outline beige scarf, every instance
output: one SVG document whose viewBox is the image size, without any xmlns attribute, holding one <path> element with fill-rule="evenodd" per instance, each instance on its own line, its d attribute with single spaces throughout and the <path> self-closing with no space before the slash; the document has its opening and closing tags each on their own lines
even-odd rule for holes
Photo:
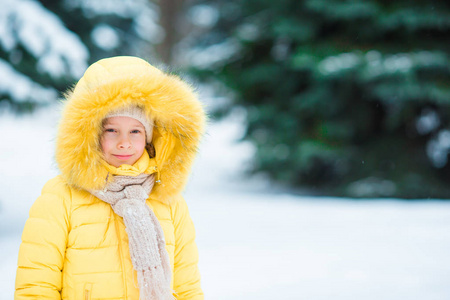
<svg viewBox="0 0 450 300">
<path fill-rule="evenodd" d="M 169 257 L 165 247 L 165 242 L 163 232 L 158 220 L 151 209 L 146 204 L 146 200 L 152 189 L 155 181 L 154 174 L 141 174 L 137 176 L 115 176 L 113 181 L 107 185 L 105 189 L 101 191 L 90 191 L 93 195 L 111 205 L 114 212 L 123 218 L 128 236 L 129 240 L 129 244 L 130 254 L 134 269 L 137 271 L 140 294 L 140 299 L 151 300 L 149 299 L 162 300 L 174 299 L 172 293 L 170 286 L 171 280 L 171 273 Z"/>
</svg>

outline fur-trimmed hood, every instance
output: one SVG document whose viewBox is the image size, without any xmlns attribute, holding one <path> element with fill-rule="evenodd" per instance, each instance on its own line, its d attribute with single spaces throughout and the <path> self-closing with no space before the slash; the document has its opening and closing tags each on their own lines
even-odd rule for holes
<svg viewBox="0 0 450 300">
<path fill-rule="evenodd" d="M 141 59 L 134 57 L 114 57 L 100 60 L 89 67 L 74 89 L 67 93 L 62 116 L 58 130 L 56 145 L 56 160 L 62 176 L 71 186 L 87 190 L 101 189 L 112 176 L 108 176 L 112 169 L 104 162 L 99 139 L 102 132 L 102 120 L 111 112 L 126 106 L 133 105 L 140 107 L 154 123 L 153 142 L 156 152 L 156 157 L 152 159 L 147 172 L 157 171 L 161 183 L 155 186 L 150 196 L 166 204 L 178 193 L 184 189 L 199 143 L 204 131 L 205 114 L 201 105 L 191 87 L 176 76 L 166 74 Z"/>
</svg>

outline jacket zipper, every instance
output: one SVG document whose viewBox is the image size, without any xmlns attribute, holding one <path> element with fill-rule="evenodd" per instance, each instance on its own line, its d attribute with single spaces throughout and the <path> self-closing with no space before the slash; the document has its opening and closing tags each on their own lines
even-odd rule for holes
<svg viewBox="0 0 450 300">
<path fill-rule="evenodd" d="M 116 232 L 116 234 L 118 239 L 118 243 L 120 259 L 121 266 L 122 270 L 123 278 L 124 294 L 126 298 L 127 295 L 127 287 L 125 270 L 123 253 L 121 237 L 119 229 L 119 226 L 117 216 L 113 214 L 114 221 Z"/>
<path fill-rule="evenodd" d="M 84 299 L 86 300 L 90 300 L 90 297 L 92 288 L 92 284 L 90 283 L 86 283 L 84 289 Z"/>
</svg>

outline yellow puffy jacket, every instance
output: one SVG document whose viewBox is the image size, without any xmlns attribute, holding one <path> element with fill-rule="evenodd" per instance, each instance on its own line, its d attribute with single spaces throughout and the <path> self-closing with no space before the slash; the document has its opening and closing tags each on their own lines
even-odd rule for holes
<svg viewBox="0 0 450 300">
<path fill-rule="evenodd" d="M 102 60 L 89 67 L 74 89 L 67 94 L 56 142 L 56 160 L 61 174 L 48 182 L 32 207 L 22 235 L 16 279 L 15 299 L 139 299 L 139 288 L 129 253 L 128 238 L 122 218 L 114 213 L 110 205 L 91 195 L 88 190 L 102 188 L 115 175 L 137 175 L 141 173 L 156 173 L 160 182 L 155 185 L 147 201 L 162 226 L 173 272 L 172 285 L 175 299 L 203 299 L 198 268 L 198 253 L 195 241 L 195 232 L 185 201 L 181 196 L 204 128 L 205 114 L 191 88 L 177 77 L 162 72 L 140 59 L 132 57 L 115 57 Z M 133 166 L 126 165 L 116 168 L 104 162 L 99 145 L 99 137 L 102 131 L 102 121 L 109 112 L 130 104 L 141 107 L 154 122 L 153 144 L 156 151 L 156 158 L 150 158 L 146 152 Z"/>
</svg>

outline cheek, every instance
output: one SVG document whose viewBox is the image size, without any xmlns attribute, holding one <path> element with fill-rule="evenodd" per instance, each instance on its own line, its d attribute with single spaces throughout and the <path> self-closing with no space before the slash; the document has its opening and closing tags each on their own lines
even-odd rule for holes
<svg viewBox="0 0 450 300">
<path fill-rule="evenodd" d="M 139 138 L 134 141 L 134 146 L 136 150 L 137 151 L 142 154 L 142 153 L 144 150 L 146 145 L 145 138 Z"/>
<path fill-rule="evenodd" d="M 109 139 L 103 138 L 100 141 L 101 149 L 103 153 L 104 153 L 108 152 L 111 148 L 111 141 Z"/>
</svg>

